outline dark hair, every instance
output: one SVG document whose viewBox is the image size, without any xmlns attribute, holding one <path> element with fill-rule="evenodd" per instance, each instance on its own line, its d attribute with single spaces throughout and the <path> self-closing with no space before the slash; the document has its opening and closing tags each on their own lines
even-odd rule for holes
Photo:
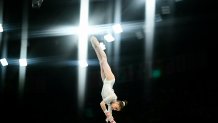
<svg viewBox="0 0 218 123">
<path fill-rule="evenodd" d="M 120 110 L 122 110 L 128 103 L 128 101 L 127 100 L 121 101 L 119 100 L 118 102 L 120 106 Z"/>
</svg>

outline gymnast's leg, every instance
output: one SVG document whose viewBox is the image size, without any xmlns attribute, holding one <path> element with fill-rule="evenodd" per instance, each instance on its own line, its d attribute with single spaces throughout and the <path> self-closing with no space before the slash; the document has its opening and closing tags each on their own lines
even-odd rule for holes
<svg viewBox="0 0 218 123">
<path fill-rule="evenodd" d="M 101 77 L 104 82 L 105 77 L 107 80 L 111 80 L 115 79 L 114 74 L 112 72 L 107 60 L 107 56 L 105 52 L 101 49 L 99 42 L 96 37 L 92 36 L 91 38 L 91 42 L 92 46 L 94 49 L 99 61 L 101 72 Z"/>
</svg>

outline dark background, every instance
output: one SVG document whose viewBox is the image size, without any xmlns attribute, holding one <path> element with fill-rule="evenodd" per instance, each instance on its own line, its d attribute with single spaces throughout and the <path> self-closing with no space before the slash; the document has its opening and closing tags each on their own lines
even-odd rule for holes
<svg viewBox="0 0 218 123">
<path fill-rule="evenodd" d="M 208 122 L 217 117 L 217 109 L 216 79 L 215 64 L 212 63 L 209 56 L 217 57 L 210 52 L 215 45 L 213 45 L 216 40 L 216 35 L 214 30 L 216 26 L 215 19 L 217 15 L 215 8 L 217 2 L 207 1 L 191 0 L 171 1 L 173 7 L 170 14 L 166 14 L 162 13 L 161 7 L 171 0 L 158 0 L 157 3 L 156 14 L 161 16 L 162 21 L 156 23 L 155 28 L 153 54 L 153 69 L 160 72 L 160 76 L 147 76 L 146 72 L 145 57 L 145 37 L 143 27 L 126 32 L 124 31 L 121 35 L 119 63 L 113 62 L 116 53 L 112 52 L 108 56 L 109 62 L 116 77 L 116 83 L 113 88 L 121 100 L 125 99 L 129 102 L 127 107 L 121 112 L 114 112 L 114 118 L 119 123 L 142 123 L 146 122 L 153 123 L 155 122 L 202 121 Z M 80 4 L 79 0 L 44 0 L 41 7 L 37 9 L 31 7 L 31 1 L 23 0 L 4 0 L 3 9 L 3 26 L 5 30 L 2 34 L 1 52 L 3 52 L 3 44 L 7 44 L 7 57 L 9 59 L 9 65 L 3 69 L 7 70 L 5 76 L 1 76 L 1 92 L 0 102 L 1 122 L 5 122 L 16 121 L 21 122 L 25 121 L 33 123 L 46 122 L 64 123 L 81 122 L 105 122 L 105 117 L 101 110 L 99 105 L 101 98 L 100 94 L 102 85 L 97 58 L 89 43 L 88 59 L 96 62 L 88 66 L 85 103 L 83 113 L 79 113 L 77 103 L 78 99 L 77 94 L 77 65 L 73 64 L 77 59 L 77 44 L 78 38 L 74 35 L 46 35 L 46 30 L 58 26 L 65 26 L 70 25 L 77 26 L 79 23 L 79 14 Z M 22 99 L 19 96 L 18 89 L 19 67 L 16 63 L 20 56 L 21 35 L 22 19 L 24 15 L 22 13 L 25 3 L 27 3 L 28 35 L 27 59 L 31 62 L 26 68 L 26 78 L 24 91 Z M 89 17 L 95 25 L 114 23 L 114 8 L 115 0 L 90 0 L 90 6 Z M 122 0 L 121 19 L 122 23 L 129 22 L 144 22 L 144 5 L 139 4 L 140 0 Z M 103 35 L 96 35 L 103 42 Z M 116 71 L 116 64 L 119 64 L 119 71 Z M 143 37 L 138 37 L 136 33 L 141 33 Z M 114 41 L 110 47 L 114 48 Z M 105 47 L 109 46 L 108 42 Z"/>
</svg>

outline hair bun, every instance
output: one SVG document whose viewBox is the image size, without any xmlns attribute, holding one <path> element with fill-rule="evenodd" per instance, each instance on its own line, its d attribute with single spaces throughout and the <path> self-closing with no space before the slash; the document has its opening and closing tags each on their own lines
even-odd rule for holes
<svg viewBox="0 0 218 123">
<path fill-rule="evenodd" d="M 127 102 L 129 101 L 125 100 L 121 102 L 123 103 L 123 105 L 125 106 L 129 103 Z"/>
<path fill-rule="evenodd" d="M 125 102 L 125 106 L 126 104 L 127 106 L 128 102 L 127 100 L 123 101 Z"/>
</svg>

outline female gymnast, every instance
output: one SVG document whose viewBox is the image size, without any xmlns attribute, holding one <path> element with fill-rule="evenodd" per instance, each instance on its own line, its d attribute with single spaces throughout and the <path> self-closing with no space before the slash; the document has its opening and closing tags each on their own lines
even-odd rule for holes
<svg viewBox="0 0 218 123">
<path fill-rule="evenodd" d="M 113 86 L 115 82 L 115 77 L 111 70 L 111 69 L 108 63 L 106 54 L 101 48 L 99 42 L 95 36 L 92 36 L 91 38 L 91 42 L 92 46 L 94 49 L 96 54 L 99 61 L 101 74 L 101 78 L 103 82 L 103 87 L 101 92 L 102 100 L 100 104 L 101 109 L 102 109 L 106 116 L 106 122 L 115 123 L 114 119 L 112 115 L 112 110 L 118 111 L 122 111 L 120 110 L 127 105 L 127 101 L 126 100 L 124 101 L 117 100 L 117 96 L 114 91 L 113 88 Z"/>
</svg>

